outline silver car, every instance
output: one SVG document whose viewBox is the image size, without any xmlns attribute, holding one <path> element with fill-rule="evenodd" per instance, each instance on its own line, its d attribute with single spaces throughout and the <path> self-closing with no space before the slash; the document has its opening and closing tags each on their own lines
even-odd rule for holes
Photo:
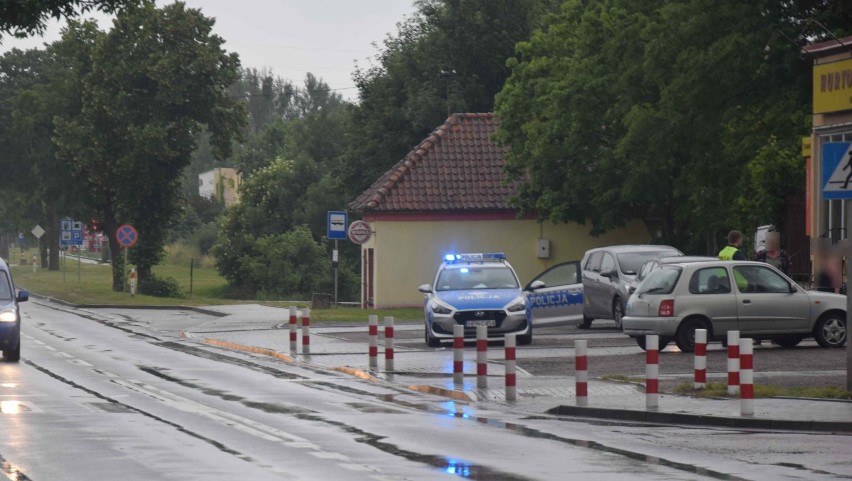
<svg viewBox="0 0 852 481">
<path fill-rule="evenodd" d="M 664 257 L 681 256 L 681 252 L 673 247 L 658 245 L 621 245 L 592 249 L 586 252 L 581 263 L 584 300 L 581 328 L 589 328 L 594 319 L 613 319 L 617 328 L 621 329 L 621 320 L 625 311 L 625 304 L 630 295 L 631 288 L 637 285 L 635 278 L 639 269 L 647 260 Z"/>
<path fill-rule="evenodd" d="M 695 329 L 708 329 L 708 339 L 724 340 L 729 330 L 739 330 L 742 337 L 771 340 L 785 347 L 795 346 L 806 337 L 814 337 L 822 347 L 842 347 L 846 341 L 846 297 L 838 294 L 804 290 L 789 278 L 773 267 L 757 261 L 713 261 L 666 265 L 649 275 L 639 286 L 628 302 L 622 332 L 636 339 L 640 347 L 645 348 L 645 336 L 651 334 L 660 335 L 660 349 L 673 340 L 682 351 L 694 352 Z"/>
</svg>

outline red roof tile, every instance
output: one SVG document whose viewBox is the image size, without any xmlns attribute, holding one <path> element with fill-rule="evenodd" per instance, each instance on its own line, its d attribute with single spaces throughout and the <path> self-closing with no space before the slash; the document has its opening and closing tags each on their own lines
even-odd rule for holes
<svg viewBox="0 0 852 481">
<path fill-rule="evenodd" d="M 500 124 L 495 116 L 489 113 L 467 113 L 452 115 L 438 128 L 389 171 L 382 175 L 373 185 L 349 205 L 351 209 L 357 211 L 409 212 L 436 212 L 466 210 L 513 210 L 507 201 L 516 193 L 516 184 L 504 185 L 504 150 L 490 139 Z"/>
</svg>

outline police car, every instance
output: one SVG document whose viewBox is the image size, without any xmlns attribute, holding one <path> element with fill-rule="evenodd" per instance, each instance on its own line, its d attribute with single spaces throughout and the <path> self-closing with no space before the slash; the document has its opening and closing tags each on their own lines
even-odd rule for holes
<svg viewBox="0 0 852 481">
<path fill-rule="evenodd" d="M 25 290 L 16 292 L 8 266 L 4 260 L 0 257 L 0 348 L 3 352 L 4 360 L 11 362 L 18 362 L 20 358 L 20 324 L 21 320 L 18 303 L 28 301 L 28 294 Z"/>
<path fill-rule="evenodd" d="M 496 338 L 511 333 L 518 334 L 518 344 L 530 344 L 532 340 L 532 327 L 529 321 L 526 297 L 522 291 L 516 274 L 503 253 L 446 254 L 435 278 L 434 285 L 424 284 L 418 289 L 425 294 L 425 343 L 431 347 L 438 347 L 442 340 L 453 339 L 453 326 L 464 325 L 465 337 L 475 337 L 476 326 L 487 326 L 489 338 Z"/>
</svg>

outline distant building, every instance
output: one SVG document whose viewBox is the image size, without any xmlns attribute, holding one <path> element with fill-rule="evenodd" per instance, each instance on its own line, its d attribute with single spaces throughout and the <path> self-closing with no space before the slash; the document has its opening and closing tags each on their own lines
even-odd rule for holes
<svg viewBox="0 0 852 481">
<path fill-rule="evenodd" d="M 234 168 L 216 168 L 215 169 L 199 174 L 199 196 L 207 198 L 213 198 L 224 203 L 226 208 L 239 202 L 239 187 L 241 183 L 241 176 Z"/>
<path fill-rule="evenodd" d="M 636 221 L 597 237 L 589 236 L 590 225 L 541 221 L 534 215 L 521 215 L 509 202 L 517 191 L 517 183 L 504 183 L 505 150 L 490 139 L 500 123 L 491 113 L 452 114 L 452 116 L 348 206 L 372 227 L 373 236 L 362 248 L 362 306 L 369 307 L 417 306 L 423 303 L 423 294 L 416 289 L 419 285 L 433 282 L 437 267 L 446 253 L 489 252 L 505 252 L 523 283 L 530 281 L 534 275 L 561 262 L 581 259 L 586 249 L 615 244 L 650 242 L 650 234 L 641 222 Z"/>
</svg>

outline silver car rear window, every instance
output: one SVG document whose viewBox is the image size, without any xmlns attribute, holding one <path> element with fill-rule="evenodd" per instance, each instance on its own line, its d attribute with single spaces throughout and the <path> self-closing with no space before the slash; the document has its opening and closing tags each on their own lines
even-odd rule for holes
<svg viewBox="0 0 852 481">
<path fill-rule="evenodd" d="M 669 294 L 674 290 L 682 271 L 682 267 L 672 266 L 665 266 L 649 275 L 637 288 L 636 295 L 640 296 L 644 294 Z"/>
</svg>

